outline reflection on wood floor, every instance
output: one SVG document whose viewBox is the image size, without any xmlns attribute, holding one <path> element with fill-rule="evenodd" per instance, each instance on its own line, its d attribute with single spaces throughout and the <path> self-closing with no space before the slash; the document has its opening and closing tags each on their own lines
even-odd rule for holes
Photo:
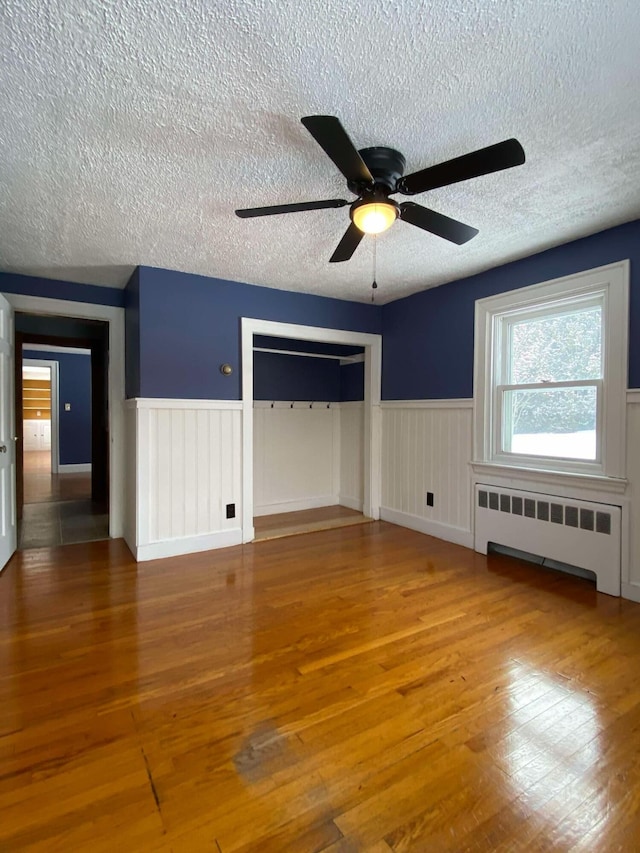
<svg viewBox="0 0 640 853">
<path fill-rule="evenodd" d="M 109 538 L 109 519 L 104 507 L 91 501 L 91 473 L 73 473 L 51 474 L 50 451 L 24 451 L 23 485 L 24 493 L 23 516 L 18 525 L 18 545 L 19 549 L 53 547 L 63 544 L 83 542 Z"/>
<path fill-rule="evenodd" d="M 91 498 L 91 473 L 73 473 L 51 474 L 51 459 L 49 450 L 24 451 L 23 460 L 24 503 L 35 503 L 74 500 L 86 500 Z"/>
<path fill-rule="evenodd" d="M 268 851 L 489 853 L 637 851 L 640 834 L 640 605 L 597 593 L 592 583 L 499 555 L 487 556 L 382 522 L 372 523 L 136 565 L 121 539 L 18 553 L 2 573 L 0 605 L 0 850 L 93 853 L 127 851 L 252 853 Z"/>
<path fill-rule="evenodd" d="M 370 523 L 372 519 L 365 516 L 360 512 L 338 505 L 314 509 L 256 517 L 254 520 L 255 542 L 312 532 L 366 523 Z"/>
</svg>

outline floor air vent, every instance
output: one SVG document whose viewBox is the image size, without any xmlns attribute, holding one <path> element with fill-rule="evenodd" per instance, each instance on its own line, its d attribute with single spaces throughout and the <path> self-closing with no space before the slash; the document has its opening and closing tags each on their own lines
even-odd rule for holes
<svg viewBox="0 0 640 853">
<path fill-rule="evenodd" d="M 592 571 L 596 575 L 598 591 L 620 596 L 621 560 L 621 510 L 619 506 L 599 504 L 478 484 L 476 488 L 475 513 L 475 550 L 486 554 L 489 542 L 498 544 Z"/>
</svg>

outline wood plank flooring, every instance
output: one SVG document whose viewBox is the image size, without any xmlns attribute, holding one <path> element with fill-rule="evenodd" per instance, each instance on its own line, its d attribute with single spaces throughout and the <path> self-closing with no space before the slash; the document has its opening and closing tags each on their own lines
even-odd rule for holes
<svg viewBox="0 0 640 853">
<path fill-rule="evenodd" d="M 356 524 L 370 523 L 372 520 L 356 510 L 337 505 L 286 513 L 273 514 L 254 518 L 255 542 L 312 532 L 350 526 Z"/>
<path fill-rule="evenodd" d="M 91 473 L 74 473 L 52 474 L 50 466 L 50 451 L 28 451 L 24 453 L 23 487 L 24 501 L 22 517 L 18 524 L 18 545 L 19 549 L 50 547 L 59 545 L 105 539 L 109 538 L 109 516 L 104 506 L 91 500 Z"/>
<path fill-rule="evenodd" d="M 73 473 L 51 474 L 51 450 L 42 451 L 25 451 L 23 457 L 24 461 L 23 474 L 24 493 L 23 498 L 25 504 L 45 502 L 54 502 L 87 499 L 91 499 L 91 474 L 83 472 Z"/>
<path fill-rule="evenodd" d="M 640 834 L 640 605 L 598 594 L 589 582 L 494 554 L 489 557 L 381 522 L 136 565 L 122 541 L 98 542 L 18 553 L 0 576 L 0 851 L 154 851 L 275 852 L 504 851 L 637 851 Z"/>
</svg>

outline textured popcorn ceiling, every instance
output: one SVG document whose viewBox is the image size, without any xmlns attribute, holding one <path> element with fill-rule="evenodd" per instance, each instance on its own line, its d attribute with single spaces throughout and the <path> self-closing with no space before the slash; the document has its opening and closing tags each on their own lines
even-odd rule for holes
<svg viewBox="0 0 640 853">
<path fill-rule="evenodd" d="M 640 217 L 640 3 L 636 0 L 372 0 L 161 0 L 4 0 L 0 7 L 1 86 L 0 165 L 0 270 L 123 287 L 134 266 L 141 264 L 356 300 L 370 299 L 372 239 L 365 238 L 350 263 L 327 263 L 348 224 L 348 207 L 241 221 L 234 208 L 338 197 L 351 198 L 338 171 L 299 122 L 300 116 L 317 113 L 338 115 L 357 147 L 388 145 L 404 152 L 409 172 L 516 135 L 528 154 L 525 166 L 413 197 L 417 201 L 481 229 L 477 237 L 461 248 L 400 222 L 378 239 L 378 299 L 383 303 Z"/>
</svg>

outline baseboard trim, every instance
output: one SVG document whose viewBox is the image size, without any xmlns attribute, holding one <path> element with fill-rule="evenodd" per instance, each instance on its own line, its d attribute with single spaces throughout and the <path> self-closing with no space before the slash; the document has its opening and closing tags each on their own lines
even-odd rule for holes
<svg viewBox="0 0 640 853">
<path fill-rule="evenodd" d="M 91 463 L 78 463 L 74 464 L 60 464 L 58 467 L 58 473 L 90 473 L 92 469 Z"/>
<path fill-rule="evenodd" d="M 339 505 L 352 509 L 359 512 L 363 512 L 363 501 L 340 495 L 338 499 Z"/>
<path fill-rule="evenodd" d="M 136 561 L 140 562 L 177 556 L 228 547 L 242 544 L 242 528 L 231 528 L 233 529 L 202 535 L 160 541 L 138 546 L 133 550 Z"/>
<path fill-rule="evenodd" d="M 640 603 L 640 584 L 621 582 L 621 596 L 626 599 L 639 603 Z"/>
<path fill-rule="evenodd" d="M 328 495 L 289 501 L 259 506 L 254 504 L 254 517 L 313 509 L 329 506 L 337 505 L 339 502 L 337 495 Z"/>
<path fill-rule="evenodd" d="M 385 521 L 415 530 L 428 535 L 472 549 L 474 545 L 473 535 L 471 531 L 431 520 L 385 507 L 380 507 L 380 518 Z"/>
</svg>

